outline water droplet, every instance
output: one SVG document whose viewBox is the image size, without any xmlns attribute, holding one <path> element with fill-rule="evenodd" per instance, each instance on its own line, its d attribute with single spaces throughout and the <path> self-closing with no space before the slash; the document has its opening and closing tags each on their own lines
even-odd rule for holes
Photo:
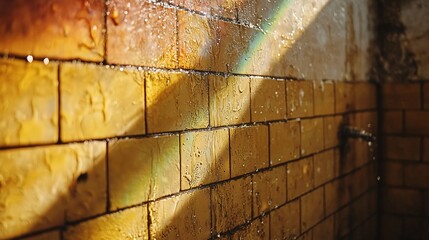
<svg viewBox="0 0 429 240">
<path fill-rule="evenodd" d="M 381 177 L 379 176 L 377 176 L 377 181 L 380 181 L 381 179 Z"/>
<path fill-rule="evenodd" d="M 49 64 L 49 58 L 44 58 L 43 61 L 44 64 L 47 65 Z"/>
<path fill-rule="evenodd" d="M 29 63 L 32 63 L 33 61 L 33 56 L 32 55 L 28 55 L 26 58 Z"/>
</svg>

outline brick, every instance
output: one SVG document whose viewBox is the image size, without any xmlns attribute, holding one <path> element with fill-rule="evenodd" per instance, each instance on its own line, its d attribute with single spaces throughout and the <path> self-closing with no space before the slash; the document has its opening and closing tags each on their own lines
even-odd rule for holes
<svg viewBox="0 0 429 240">
<path fill-rule="evenodd" d="M 10 146 L 49 143 L 55 143 L 58 139 L 58 99 L 57 64 L 50 64 L 46 66 L 39 62 L 34 62 L 30 64 L 17 60 L 0 60 L 0 94 L 0 146 Z"/>
<path fill-rule="evenodd" d="M 105 155 L 105 142 L 90 142 L 88 143 L 4 150 L 0 152 L 0 172 L 2 189 L 0 193 L 0 205 L 5 206 L 0 217 L 0 239 L 11 238 L 27 233 L 30 229 L 34 231 L 46 229 L 64 224 L 65 219 L 71 219 L 87 217 L 102 213 L 106 208 Z M 79 180 L 80 174 L 86 174 L 86 181 Z"/>
<path fill-rule="evenodd" d="M 313 107 L 314 109 L 313 102 L 313 87 L 312 82 L 308 81 L 287 81 L 286 84 L 287 106 L 287 114 L 288 118 L 294 118 L 311 116 L 314 114 Z"/>
<path fill-rule="evenodd" d="M 392 239 L 399 240 L 401 239 L 402 231 L 402 218 L 398 216 L 383 214 L 382 216 L 381 214 L 380 226 L 381 224 L 380 231 L 381 239 Z"/>
<path fill-rule="evenodd" d="M 181 66 L 203 70 L 209 70 L 219 72 L 230 72 L 247 74 L 254 73 L 257 67 L 252 64 L 254 60 L 249 56 L 251 42 L 257 33 L 257 30 L 228 22 L 210 19 L 179 11 L 179 61 Z M 193 4 L 200 5 L 197 1 L 193 1 Z"/>
<path fill-rule="evenodd" d="M 177 64 L 176 27 L 176 10 L 173 8 L 167 8 L 147 2 L 141 3 L 136 1 L 126 2 L 119 0 L 111 0 L 108 6 L 107 27 L 107 59 L 108 63 L 139 65 L 158 67 L 174 68 Z"/>
<path fill-rule="evenodd" d="M 376 229 L 375 229 L 377 225 L 376 217 L 373 217 L 365 221 L 354 229 L 353 229 L 351 233 L 348 237 L 351 239 L 371 239 L 375 240 L 377 235 L 376 234 Z"/>
<path fill-rule="evenodd" d="M 283 122 L 273 123 L 269 125 L 270 135 L 270 161 L 271 165 L 274 165 L 286 162 L 300 157 L 300 141 L 301 143 L 300 134 L 300 121 L 289 121 L 287 122 Z"/>
<path fill-rule="evenodd" d="M 50 231 L 45 233 L 34 235 L 36 236 L 31 236 L 26 238 L 22 238 L 22 240 L 59 240 L 61 239 L 60 235 L 61 236 L 59 231 Z"/>
<path fill-rule="evenodd" d="M 231 174 L 232 177 L 238 176 L 247 173 L 255 171 L 262 168 L 268 167 L 269 163 L 268 154 L 268 130 L 267 126 L 261 125 L 257 126 L 234 128 L 230 129 Z"/>
<path fill-rule="evenodd" d="M 334 173 L 335 161 L 334 150 L 330 150 L 313 156 L 314 162 L 314 180 L 315 186 L 318 186 L 334 178 Z"/>
<path fill-rule="evenodd" d="M 270 235 L 269 223 L 269 219 L 268 214 L 267 216 L 260 218 L 257 219 L 251 222 L 246 228 L 235 233 L 231 236 L 231 240 L 248 239 L 263 239 L 268 240 Z"/>
<path fill-rule="evenodd" d="M 254 217 L 263 214 L 267 211 L 276 208 L 286 202 L 286 168 L 282 166 L 273 169 L 273 170 L 266 171 L 253 175 L 253 211 Z"/>
<path fill-rule="evenodd" d="M 151 218 L 150 231 L 150 239 L 172 239 L 176 238 L 185 239 L 210 239 L 210 189 L 203 189 L 173 197 L 150 203 L 149 208 L 150 220 Z"/>
<path fill-rule="evenodd" d="M 352 208 L 352 204 L 348 205 L 347 205 L 334 214 L 335 221 L 334 230 L 334 234 L 336 237 L 336 239 L 340 239 L 345 237 L 346 235 L 350 234 L 351 230 L 354 228 L 355 224 L 354 220 L 355 214 Z"/>
<path fill-rule="evenodd" d="M 247 7 L 242 5 L 245 3 L 241 0 L 224 0 L 214 1 L 192 0 L 161 0 L 161 1 L 170 3 L 189 9 L 196 11 L 201 12 L 209 16 L 218 16 L 236 21 L 237 15 L 242 16 L 245 14 L 241 12 Z"/>
<path fill-rule="evenodd" d="M 329 116 L 323 118 L 324 128 L 323 132 L 324 136 L 324 145 L 325 149 L 334 147 L 339 145 L 340 144 L 340 140 L 338 134 L 340 130 L 341 125 L 343 121 L 343 117 L 341 116 Z"/>
<path fill-rule="evenodd" d="M 371 189 L 369 191 L 369 195 L 368 200 L 369 198 L 368 208 L 368 212 L 370 216 L 373 213 L 377 213 L 378 209 L 378 199 L 379 201 L 378 194 L 378 189 L 374 188 L 371 185 Z"/>
<path fill-rule="evenodd" d="M 313 232 L 311 228 L 310 230 L 304 233 L 299 237 L 298 236 L 297 240 L 312 240 L 313 238 Z"/>
<path fill-rule="evenodd" d="M 125 239 L 130 238 L 139 240 L 148 239 L 147 220 L 147 206 L 145 205 L 106 215 L 91 220 L 80 223 L 74 226 L 68 227 L 64 234 L 64 240 L 74 239 L 78 240 L 89 239 Z"/>
<path fill-rule="evenodd" d="M 79 171 L 74 175 L 74 181 L 69 188 L 69 198 L 67 202 L 66 220 L 70 222 L 96 215 L 105 212 L 107 199 L 106 166 L 106 142 L 93 142 L 86 146 L 84 145 L 80 147 L 84 153 L 79 153 L 79 149 L 78 151 L 76 159 Z M 83 155 L 82 159 L 84 159 L 82 162 L 81 155 Z"/>
<path fill-rule="evenodd" d="M 361 111 L 363 112 L 358 112 L 350 115 L 349 118 L 349 124 L 358 128 L 364 129 L 366 131 L 373 134 L 377 133 L 377 112 L 375 111 Z"/>
<path fill-rule="evenodd" d="M 319 188 L 301 197 L 301 231 L 305 231 L 313 227 L 313 226 L 324 218 L 324 192 L 323 188 Z"/>
<path fill-rule="evenodd" d="M 331 214 L 350 201 L 350 190 L 346 181 L 342 178 L 326 184 L 324 188 L 325 188 L 325 201 L 326 215 L 330 215 Z"/>
<path fill-rule="evenodd" d="M 336 177 L 340 176 L 340 175 L 344 169 L 344 167 L 342 163 L 344 160 L 342 158 L 341 152 L 341 148 L 335 148 L 334 151 L 334 176 Z"/>
<path fill-rule="evenodd" d="M 64 141 L 70 141 L 105 138 L 109 137 L 140 134 L 145 134 L 144 91 L 144 80 L 142 72 L 129 70 L 121 71 L 118 69 L 110 69 L 100 66 L 77 63 L 65 63 L 60 66 L 60 81 L 61 101 L 60 105 L 61 113 L 61 139 Z"/>
<path fill-rule="evenodd" d="M 383 115 L 383 122 L 382 129 L 384 133 L 402 133 L 403 131 L 403 115 L 402 111 L 386 111 L 382 113 Z"/>
<path fill-rule="evenodd" d="M 429 119 L 429 111 L 407 111 L 405 114 L 405 131 L 406 133 L 422 135 L 429 135 L 429 124 L 428 126 L 427 122 Z"/>
<path fill-rule="evenodd" d="M 354 83 L 352 87 L 353 87 L 354 95 L 354 99 L 355 109 L 357 110 L 374 109 L 377 107 L 376 102 L 376 88 L 374 84 L 370 83 Z"/>
<path fill-rule="evenodd" d="M 421 142 L 419 138 L 411 137 L 385 137 L 385 146 L 384 144 L 385 157 L 388 159 L 395 159 L 402 160 L 419 161 L 420 159 L 420 142 Z"/>
<path fill-rule="evenodd" d="M 287 164 L 287 192 L 288 200 L 293 199 L 305 193 L 312 189 L 314 184 L 313 167 L 313 161 L 312 156 L 304 159 Z"/>
<path fill-rule="evenodd" d="M 427 83 L 423 85 L 423 92 L 424 96 L 423 97 L 423 101 L 424 109 L 429 109 L 429 84 Z"/>
<path fill-rule="evenodd" d="M 423 151 L 424 149 L 423 157 L 423 161 L 429 162 L 429 138 L 425 138 L 424 140 Z"/>
<path fill-rule="evenodd" d="M 30 54 L 39 57 L 47 57 L 59 59 L 80 59 L 90 61 L 102 61 L 104 54 L 104 1 L 98 0 L 80 1 L 37 0 L 29 2 L 20 0 L 22 1 L 0 2 L 1 18 L 0 34 L 3 36 L 0 41 L 0 52 L 8 54 L 19 55 L 26 55 Z"/>
<path fill-rule="evenodd" d="M 203 76 L 185 74 L 183 73 L 151 72 L 146 74 L 147 114 L 148 133 L 175 131 L 187 129 L 203 128 L 207 127 L 209 122 L 208 103 L 208 85 L 207 78 Z"/>
<path fill-rule="evenodd" d="M 263 0 L 261 1 L 249 1 L 248 5 L 249 4 L 251 4 L 255 5 L 255 10 L 253 13 L 255 21 L 254 24 L 260 26 L 260 27 L 269 22 L 275 21 L 274 20 L 274 16 L 273 16 L 271 11 L 278 11 L 280 2 L 279 0 Z"/>
<path fill-rule="evenodd" d="M 316 82 L 313 82 L 314 100 L 314 114 L 317 115 L 324 115 L 333 114 L 335 111 L 334 106 L 335 108 L 334 95 L 334 85 L 332 82 L 324 81 L 320 81 Z"/>
<path fill-rule="evenodd" d="M 403 175 L 404 168 L 403 164 L 397 162 L 389 161 L 385 161 L 382 165 L 381 169 L 383 173 L 382 178 L 384 183 L 388 185 L 394 185 L 399 186 L 403 185 L 404 181 L 404 173 Z"/>
<path fill-rule="evenodd" d="M 415 217 L 403 217 L 403 236 L 407 236 L 409 240 L 410 239 L 426 239 L 424 236 L 426 230 L 424 224 L 426 219 L 419 218 Z"/>
<path fill-rule="evenodd" d="M 299 200 L 295 200 L 271 212 L 270 213 L 270 220 L 271 222 L 270 227 L 271 239 L 293 239 L 297 237 L 300 233 L 300 207 Z"/>
<path fill-rule="evenodd" d="M 369 206 L 370 198 L 371 197 L 370 193 L 365 193 L 352 203 L 352 208 L 356 217 L 352 221 L 357 225 L 361 224 L 366 221 L 367 221 L 370 216 L 374 215 L 375 211 L 371 213 L 371 210 Z"/>
<path fill-rule="evenodd" d="M 429 191 L 425 191 L 424 196 L 424 203 L 425 203 L 424 207 L 425 211 L 425 216 L 429 216 Z"/>
<path fill-rule="evenodd" d="M 355 109 L 354 102 L 354 98 L 353 84 L 341 82 L 335 82 L 335 112 L 338 113 L 342 113 L 354 110 Z"/>
<path fill-rule="evenodd" d="M 352 198 L 356 197 L 368 191 L 369 189 L 369 174 L 370 168 L 367 164 L 366 166 L 360 168 L 355 171 L 346 177 L 346 178 L 350 178 L 351 188 L 350 193 L 351 191 Z"/>
<path fill-rule="evenodd" d="M 210 125 L 213 126 L 229 125 L 250 122 L 250 82 L 248 77 L 239 77 L 233 76 L 226 78 L 219 76 L 209 76 L 210 92 Z"/>
<path fill-rule="evenodd" d="M 231 72 L 243 74 L 252 74 L 252 72 L 255 76 L 259 66 L 255 66 L 254 61 L 249 54 L 254 52 L 251 51 L 252 42 L 259 31 L 244 26 L 222 21 L 218 21 L 218 33 L 216 36 L 219 41 L 219 52 L 214 56 L 216 65 L 214 67 L 216 71 L 223 72 Z"/>
<path fill-rule="evenodd" d="M 348 234 L 353 234 L 352 230 L 356 229 L 356 226 L 362 226 L 362 224 L 368 217 L 368 195 L 364 195 L 352 202 L 335 214 L 335 233 L 338 238 L 342 237 Z"/>
<path fill-rule="evenodd" d="M 221 0 L 219 1 L 218 2 L 218 7 L 217 11 L 215 11 L 217 15 L 223 16 L 223 17 L 235 20 L 243 15 L 239 15 L 245 7 L 242 5 L 246 3 L 245 2 L 241 0 Z"/>
<path fill-rule="evenodd" d="M 323 130 L 324 126 L 322 118 L 317 118 L 315 119 L 308 119 L 302 120 L 300 128 L 301 132 L 301 155 L 305 156 L 319 151 L 323 150 L 324 144 L 323 140 L 324 140 Z"/>
<path fill-rule="evenodd" d="M 212 2 L 213 1 L 193 0 L 162 0 L 160 1 L 166 2 L 183 7 L 197 11 L 209 14 L 210 13 L 217 11 L 218 7 L 219 6 L 218 1 Z"/>
<path fill-rule="evenodd" d="M 336 163 L 335 170 L 339 175 L 344 174 L 350 173 L 352 170 L 356 168 L 357 154 L 358 154 L 356 148 L 358 144 L 356 142 L 360 140 L 350 140 L 344 145 L 336 149 L 335 158 Z"/>
<path fill-rule="evenodd" d="M 109 166 L 109 186 L 111 209 L 116 209 L 138 204 L 145 201 L 156 199 L 163 196 L 178 192 L 180 189 L 180 168 L 179 145 L 179 137 L 176 135 L 153 138 L 114 140 L 110 141 L 108 146 Z"/>
<path fill-rule="evenodd" d="M 193 132 L 185 133 L 180 135 L 181 149 L 181 189 L 187 189 L 211 183 L 228 179 L 230 177 L 229 140 L 229 134 L 227 129 L 219 129 L 221 130 L 198 132 Z"/>
<path fill-rule="evenodd" d="M 407 164 L 404 168 L 404 181 L 406 186 L 414 188 L 416 187 L 418 188 L 422 188 L 429 189 L 429 164 Z"/>
<path fill-rule="evenodd" d="M 313 228 L 312 233 L 313 231 L 313 239 L 319 239 L 334 240 L 334 217 L 332 216 L 324 220 Z"/>
<path fill-rule="evenodd" d="M 211 207 L 212 211 L 212 221 L 215 233 L 220 233 L 231 229 L 238 225 L 242 224 L 251 219 L 252 190 L 251 181 L 251 177 L 247 177 L 236 180 L 229 181 L 215 186 L 212 190 L 211 197 L 212 195 L 212 203 Z"/>
<path fill-rule="evenodd" d="M 275 0 L 265 1 L 258 1 L 256 9 L 257 21 L 262 23 L 261 27 L 265 30 L 265 34 L 261 33 L 262 42 L 260 48 L 254 52 L 262 51 L 269 52 L 266 56 L 260 57 L 260 64 L 270 61 L 269 68 L 270 76 L 284 76 L 317 80 L 326 79 L 342 79 L 344 74 L 345 60 L 345 56 L 344 52 L 345 46 L 344 24 L 345 18 L 333 24 L 331 17 L 334 13 L 339 14 L 338 9 L 344 6 L 340 3 L 335 3 L 330 11 L 326 11 L 327 14 L 319 14 L 323 9 L 325 2 L 318 2 L 314 4 L 299 2 L 295 2 L 288 4 L 280 0 L 274 1 Z M 322 32 L 328 33 L 330 30 L 332 34 L 329 41 L 314 41 L 314 36 L 318 35 Z M 319 24 L 313 26 L 311 23 L 317 15 Z M 328 57 L 325 52 L 332 53 Z M 306 49 L 305 54 L 301 49 Z M 319 64 L 310 64 L 315 62 Z M 298 20 L 300 24 L 296 24 Z"/>
<path fill-rule="evenodd" d="M 216 62 L 215 56 L 218 51 L 219 53 L 219 43 L 220 39 L 217 39 L 215 43 L 212 36 L 217 36 L 218 22 L 215 20 L 211 19 L 187 12 L 183 11 L 178 11 L 178 22 L 179 26 L 178 30 L 179 46 L 179 52 L 178 59 L 180 68 L 203 70 L 215 70 Z"/>
<path fill-rule="evenodd" d="M 422 193 L 416 190 L 412 190 L 396 188 L 385 188 L 383 191 L 383 211 L 390 213 L 401 214 L 414 215 L 418 215 L 422 214 L 423 206 L 423 198 Z"/>
<path fill-rule="evenodd" d="M 257 23 L 257 19 L 258 15 L 254 13 L 257 13 L 259 9 L 257 9 L 257 4 L 262 1 L 242 0 L 233 0 L 235 9 L 232 9 L 234 14 L 237 15 L 239 21 L 250 23 L 254 25 L 258 24 Z M 227 2 L 232 0 L 226 0 Z"/>
<path fill-rule="evenodd" d="M 382 85 L 382 100 L 384 109 L 420 109 L 421 105 L 420 84 L 406 83 L 387 83 Z"/>
<path fill-rule="evenodd" d="M 369 143 L 365 141 L 354 140 L 353 143 L 352 148 L 353 150 L 351 151 L 354 156 L 355 160 L 355 167 L 359 167 L 364 165 L 374 159 L 372 158 L 376 156 L 376 154 L 372 152 L 374 151 L 373 142 Z"/>
<path fill-rule="evenodd" d="M 265 79 L 252 78 L 250 82 L 251 84 L 251 121 L 255 122 L 286 119 L 286 108 L 285 85 L 285 81 Z"/>
</svg>

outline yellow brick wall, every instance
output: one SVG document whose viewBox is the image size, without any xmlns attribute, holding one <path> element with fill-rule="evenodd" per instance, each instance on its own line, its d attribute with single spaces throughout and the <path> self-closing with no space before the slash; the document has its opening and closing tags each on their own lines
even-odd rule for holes
<svg viewBox="0 0 429 240">
<path fill-rule="evenodd" d="M 316 1 L 312 2 L 272 0 L 193 1 L 189 0 L 142 1 L 100 0 L 83 1 L 40 0 L 0 1 L 0 53 L 4 56 L 0 61 L 0 238 L 51 239 L 302 239 L 375 238 L 376 204 L 376 150 L 365 142 L 350 140 L 343 146 L 337 134 L 344 123 L 376 133 L 377 127 L 376 86 L 368 81 L 370 29 L 366 21 L 353 21 L 358 16 L 369 18 L 368 1 L 357 3 L 351 0 Z M 404 118 L 418 123 L 422 112 L 413 108 Z M 407 131 L 416 132 L 413 123 Z M 388 128 L 394 131 L 399 124 Z"/>
</svg>

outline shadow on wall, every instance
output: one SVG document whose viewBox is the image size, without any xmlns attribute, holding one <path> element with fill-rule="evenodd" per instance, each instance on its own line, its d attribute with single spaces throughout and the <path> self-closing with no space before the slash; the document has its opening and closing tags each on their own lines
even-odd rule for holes
<svg viewBox="0 0 429 240">
<path fill-rule="evenodd" d="M 169 238 L 186 237 L 198 239 L 222 236 L 253 220 L 259 221 L 258 226 L 264 229 L 269 226 L 267 212 L 283 205 L 293 199 L 286 196 L 286 159 L 278 163 L 269 158 L 268 136 L 272 126 L 263 122 L 298 118 L 313 116 L 313 105 L 302 105 L 301 92 L 277 77 L 318 80 L 365 79 L 361 73 L 367 69 L 360 54 L 366 51 L 367 43 L 356 43 L 365 30 L 358 30 L 354 27 L 360 12 L 351 1 L 333 0 L 314 7 L 314 19 L 305 12 L 297 1 L 273 1 L 273 12 L 264 17 L 261 31 L 226 22 L 210 20 L 178 10 L 179 34 L 178 66 L 182 68 L 222 72 L 222 74 L 166 70 L 160 71 L 149 69 L 140 70 L 133 67 L 121 69 L 77 63 L 60 63 L 59 72 L 61 95 L 61 139 L 66 142 L 111 137 L 119 134 L 131 137 L 71 145 L 52 146 L 52 156 L 45 157 L 43 149 L 35 153 L 30 149 L 22 157 L 38 156 L 46 164 L 50 176 L 56 179 L 56 184 L 63 186 L 70 184 L 65 192 L 50 195 L 47 187 L 42 194 L 26 195 L 18 207 L 26 205 L 33 197 L 51 199 L 51 206 L 33 215 L 34 219 L 25 219 L 25 229 L 7 233 L 9 237 L 68 224 L 62 236 L 66 239 L 100 239 L 115 236 L 125 237 L 130 234 L 137 238 Z M 137 96 L 146 95 L 126 111 L 121 123 L 104 123 L 107 129 L 88 137 L 87 133 L 100 128 L 97 124 L 109 118 L 105 98 L 124 99 L 124 94 L 130 94 L 129 101 L 135 100 Z M 275 183 L 283 189 L 272 192 L 273 196 L 263 200 L 256 197 L 257 188 L 252 185 L 257 172 L 283 171 L 283 179 Z M 285 228 L 279 231 L 283 238 L 295 237 L 302 233 L 299 226 L 282 226 L 289 216 L 281 216 L 276 224 Z M 79 93 L 84 94 L 83 82 L 92 88 L 86 100 L 89 111 L 71 106 Z M 64 176 L 54 168 L 77 168 L 76 173 Z M 256 233 L 237 232 L 236 236 L 248 234 L 261 234 L 256 238 L 269 238 L 266 230 Z M 127 23 L 114 23 L 115 18 L 107 18 L 108 30 Z M 186 42 L 186 33 L 203 42 Z M 368 156 L 356 156 L 358 149 L 349 156 L 357 161 Z M 200 28 L 195 36 L 184 27 L 185 23 L 194 30 Z M 117 233 L 116 227 L 129 222 L 122 233 Z M 239 73 L 266 76 L 271 78 L 247 77 Z M 162 53 L 160 58 L 171 58 L 176 53 Z M 110 213 L 114 213 L 83 222 L 81 220 Z M 181 131 L 188 129 L 207 129 L 207 131 Z M 80 116 L 80 122 L 75 121 L 74 115 Z M 254 122 L 262 122 L 258 124 L 240 125 Z M 231 124 L 239 127 L 223 128 Z M 28 167 L 26 175 L 33 170 Z M 164 59 L 167 63 L 175 60 Z M 297 17 L 291 13 L 302 14 Z M 348 110 L 355 109 L 349 105 Z"/>
</svg>

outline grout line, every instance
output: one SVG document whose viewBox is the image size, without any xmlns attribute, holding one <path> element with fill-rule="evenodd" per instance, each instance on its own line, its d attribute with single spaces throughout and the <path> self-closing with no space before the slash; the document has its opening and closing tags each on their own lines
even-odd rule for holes
<svg viewBox="0 0 429 240">
<path fill-rule="evenodd" d="M 59 58 L 49 58 L 51 62 L 69 63 L 80 64 L 94 64 L 102 66 L 113 68 L 123 68 L 126 70 L 133 70 L 153 72 L 158 72 L 163 71 L 167 73 L 182 73 L 200 75 L 211 75 L 225 77 L 233 76 L 244 77 L 256 78 L 263 78 L 272 80 L 289 81 L 319 81 L 321 80 L 303 78 L 291 76 L 260 75 L 247 73 L 222 72 L 210 70 L 199 70 L 184 68 L 172 68 L 162 67 L 144 66 L 132 64 L 126 64 L 106 63 L 103 61 L 89 61 L 81 59 L 75 58 L 67 58 L 63 59 Z M 16 54 L 7 54 L 7 55 L 3 53 L 3 58 L 6 58 L 20 60 L 27 62 L 26 58 L 27 56 Z M 33 56 L 34 61 L 32 62 L 38 61 L 43 62 L 44 57 Z M 331 79 L 322 79 L 322 81 L 335 81 L 337 80 Z M 364 83 L 370 84 L 374 84 L 374 82 L 368 81 Z M 344 82 L 351 84 L 359 84 L 356 82 Z M 0 51 L 0 59 L 2 53 Z"/>
<path fill-rule="evenodd" d="M 149 132 L 148 125 L 148 115 L 147 98 L 148 100 L 147 93 L 147 75 L 146 72 L 143 76 L 143 90 L 144 98 L 143 96 L 144 106 L 144 121 L 145 135 L 148 135 L 148 130 Z"/>
<path fill-rule="evenodd" d="M 103 24 L 104 24 L 102 33 L 104 34 L 104 41 L 103 52 L 104 50 L 103 59 L 103 64 L 107 64 L 107 43 L 108 39 L 107 24 L 107 20 L 108 4 L 109 0 L 104 0 L 104 16 L 103 14 L 104 19 L 102 20 L 104 20 Z"/>
<path fill-rule="evenodd" d="M 229 179 L 233 178 L 232 177 L 232 166 L 231 149 L 231 130 L 230 128 L 226 129 L 228 130 L 228 146 L 229 162 Z"/>
<path fill-rule="evenodd" d="M 110 193 L 110 189 L 109 172 L 109 146 L 108 141 L 105 142 L 106 146 L 105 161 L 106 170 L 105 168 L 106 180 L 106 213 L 109 213 L 111 208 L 111 203 L 110 199 L 111 199 Z"/>
<path fill-rule="evenodd" d="M 183 189 L 182 188 L 182 177 L 184 173 L 183 174 L 182 163 L 182 137 L 181 139 L 182 134 L 179 134 L 178 139 L 179 147 L 178 145 L 179 155 L 179 180 L 180 188 L 179 186 L 180 191 L 185 190 Z M 189 186 L 190 187 L 191 187 L 190 183 Z"/>
<path fill-rule="evenodd" d="M 424 110 L 424 82 L 420 82 L 419 84 L 420 90 L 420 102 L 421 106 L 420 110 Z"/>
<path fill-rule="evenodd" d="M 149 202 L 147 205 L 146 203 L 147 217 L 147 225 L 148 239 L 151 239 L 151 230 L 152 220 L 150 212 L 151 213 L 149 206 Z"/>
<path fill-rule="evenodd" d="M 238 25 L 245 27 L 263 32 L 265 32 L 262 28 L 262 27 L 255 25 L 247 21 L 242 21 L 238 19 L 236 19 L 225 17 L 221 15 L 215 14 L 208 14 L 201 11 L 195 10 L 182 6 L 170 3 L 171 2 L 165 2 L 157 0 L 149 0 L 149 2 L 155 5 L 164 7 L 165 8 L 171 8 L 188 12 L 192 14 L 199 15 L 203 17 L 207 18 L 211 20 L 216 20 Z"/>
<path fill-rule="evenodd" d="M 57 82 L 58 100 L 58 107 L 57 105 L 58 113 L 57 119 L 58 123 L 58 136 L 57 143 L 60 144 L 62 143 L 61 136 L 61 64 L 58 64 L 57 71 Z M 0 147 L 0 151 L 2 148 L 3 147 Z"/>
</svg>

